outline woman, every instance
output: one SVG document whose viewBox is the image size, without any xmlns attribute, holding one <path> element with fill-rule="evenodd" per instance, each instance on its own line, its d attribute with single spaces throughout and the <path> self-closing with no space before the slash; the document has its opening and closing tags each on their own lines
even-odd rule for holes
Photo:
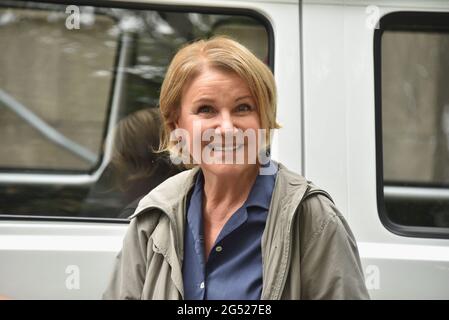
<svg viewBox="0 0 449 320">
<path fill-rule="evenodd" d="M 355 240 L 347 224 L 327 193 L 315 187 L 303 177 L 274 162 L 263 157 L 269 149 L 270 141 L 269 130 L 277 128 L 275 83 L 271 71 L 246 48 L 234 41 L 222 36 L 205 41 L 199 41 L 182 48 L 172 60 L 161 89 L 160 102 L 165 134 L 161 149 L 169 150 L 186 164 L 193 168 L 168 179 L 141 200 L 133 216 L 114 270 L 113 277 L 103 298 L 150 299 L 360 299 L 369 298 L 365 285 Z M 253 149 L 257 150 L 257 160 L 252 159 Z"/>
</svg>

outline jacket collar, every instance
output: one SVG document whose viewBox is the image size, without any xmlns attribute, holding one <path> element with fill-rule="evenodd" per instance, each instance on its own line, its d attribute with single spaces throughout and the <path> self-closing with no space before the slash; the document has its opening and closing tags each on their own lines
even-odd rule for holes
<svg viewBox="0 0 449 320">
<path fill-rule="evenodd" d="M 196 173 L 199 171 L 199 166 L 183 172 L 169 178 L 154 189 L 148 194 L 141 199 L 133 215 L 128 219 L 131 219 L 141 214 L 151 208 L 157 208 L 161 210 L 172 219 L 176 219 L 177 210 L 180 204 L 192 187 L 194 186 Z"/>
<path fill-rule="evenodd" d="M 308 183 L 305 178 L 289 170 L 281 164 L 279 164 L 278 174 L 276 179 L 266 225 L 262 239 L 263 282 L 263 286 L 261 299 L 280 299 L 285 285 L 291 258 L 292 234 L 292 227 L 297 210 L 308 188 Z"/>
<path fill-rule="evenodd" d="M 174 229 L 178 235 L 179 242 L 176 246 L 181 258 L 183 254 L 183 247 L 181 239 L 184 232 L 187 194 L 194 188 L 196 175 L 200 167 L 196 167 L 192 169 L 184 171 L 174 176 L 169 178 L 141 199 L 134 213 L 128 219 L 132 219 L 146 212 L 148 213 L 152 211 L 151 209 L 158 209 L 164 213 L 174 225 Z M 292 215 L 298 206 L 308 187 L 308 181 L 302 176 L 289 170 L 282 164 L 272 160 L 273 163 L 278 166 L 278 169 L 269 212 L 269 216 L 267 223 L 273 220 L 278 221 L 281 215 L 287 214 L 287 216 Z M 280 214 L 270 214 L 272 211 L 282 213 Z M 273 203 L 276 205 L 274 208 Z"/>
</svg>

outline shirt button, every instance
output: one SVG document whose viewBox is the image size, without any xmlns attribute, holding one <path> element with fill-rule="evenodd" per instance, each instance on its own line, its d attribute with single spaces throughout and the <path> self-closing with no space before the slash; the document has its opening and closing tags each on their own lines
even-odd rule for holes
<svg viewBox="0 0 449 320">
<path fill-rule="evenodd" d="M 223 246 L 217 246 L 215 249 L 216 252 L 221 252 L 223 248 L 221 247 Z"/>
<path fill-rule="evenodd" d="M 201 282 L 200 287 L 202 289 L 204 289 L 205 285 L 204 282 Z"/>
</svg>

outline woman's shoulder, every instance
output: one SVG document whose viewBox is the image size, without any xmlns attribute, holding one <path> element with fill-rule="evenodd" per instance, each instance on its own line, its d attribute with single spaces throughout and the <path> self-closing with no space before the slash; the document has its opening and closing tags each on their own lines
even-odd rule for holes
<svg viewBox="0 0 449 320">
<path fill-rule="evenodd" d="M 282 186 L 277 186 L 281 189 L 284 199 L 289 197 L 289 203 L 296 203 L 298 218 L 297 220 L 299 224 L 303 238 L 309 239 L 313 239 L 319 236 L 324 232 L 332 232 L 342 227 L 346 229 L 347 225 L 343 215 L 335 204 L 330 194 L 325 190 L 316 185 L 305 177 L 300 174 L 290 170 L 280 163 L 278 163 L 279 168 L 278 173 Z"/>
<path fill-rule="evenodd" d="M 319 242 L 318 239 L 341 239 L 343 238 L 355 244 L 355 240 L 349 226 L 342 213 L 335 204 L 330 195 L 325 191 L 316 187 L 313 183 L 309 182 L 309 191 L 305 196 L 299 208 L 299 225 L 304 251 L 314 243 Z"/>
<path fill-rule="evenodd" d="M 152 190 L 140 200 L 133 215 L 130 216 L 130 220 L 138 216 L 152 208 L 158 208 L 168 214 L 172 214 L 172 211 L 188 192 L 194 183 L 194 177 L 198 170 L 197 168 L 183 171 L 167 179 Z"/>
<path fill-rule="evenodd" d="M 320 213 L 325 216 L 333 216 L 337 213 L 333 210 L 335 207 L 333 199 L 329 193 L 312 182 L 302 175 L 293 171 L 289 170 L 286 166 L 281 163 L 275 163 L 278 167 L 278 177 L 281 184 L 293 186 L 291 189 L 295 190 L 300 189 L 304 189 L 299 194 L 301 201 L 300 205 L 309 209 L 308 212 Z M 278 187 L 282 188 L 285 186 L 280 186 Z"/>
</svg>

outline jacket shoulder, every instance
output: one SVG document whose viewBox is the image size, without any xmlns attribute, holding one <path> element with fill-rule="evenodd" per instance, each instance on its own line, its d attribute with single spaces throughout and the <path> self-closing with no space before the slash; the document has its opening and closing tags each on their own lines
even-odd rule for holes
<svg viewBox="0 0 449 320">
<path fill-rule="evenodd" d="M 195 168 L 189 170 L 183 171 L 167 179 L 151 191 L 140 200 L 133 215 L 129 216 L 131 220 L 152 208 L 158 208 L 165 212 L 171 212 L 173 207 L 177 205 L 191 188 L 194 182 L 194 176 L 199 169 Z"/>
<path fill-rule="evenodd" d="M 307 249 L 311 243 L 325 232 L 332 232 L 342 227 L 346 229 L 347 225 L 343 215 L 335 205 L 330 195 L 325 191 L 317 187 L 311 183 L 309 183 L 309 187 L 299 207 L 299 219 L 300 231 L 302 235 L 302 244 L 304 249 Z"/>
</svg>

